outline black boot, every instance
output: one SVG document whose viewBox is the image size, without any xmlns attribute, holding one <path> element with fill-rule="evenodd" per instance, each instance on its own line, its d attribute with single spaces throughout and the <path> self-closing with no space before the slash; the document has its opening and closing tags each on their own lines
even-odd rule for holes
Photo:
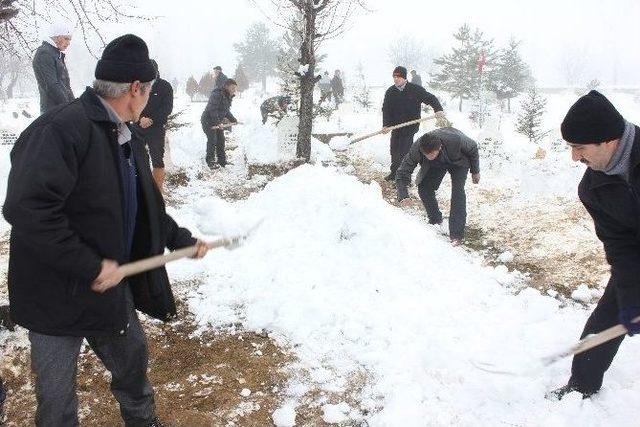
<svg viewBox="0 0 640 427">
<path fill-rule="evenodd" d="M 159 421 L 160 420 L 156 417 L 151 423 L 146 426 L 149 427 L 165 427 L 165 425 Z"/>
<path fill-rule="evenodd" d="M 572 392 L 577 392 L 581 394 L 583 399 L 587 399 L 593 396 L 596 392 L 587 392 L 585 393 L 580 391 L 572 385 L 568 384 L 552 391 L 548 392 L 545 396 L 546 399 L 554 401 L 559 401 L 563 399 L 566 395 Z"/>
</svg>

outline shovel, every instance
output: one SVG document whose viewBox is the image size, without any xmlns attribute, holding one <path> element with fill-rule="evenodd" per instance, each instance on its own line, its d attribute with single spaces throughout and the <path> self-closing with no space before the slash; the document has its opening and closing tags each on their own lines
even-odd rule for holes
<svg viewBox="0 0 640 427">
<path fill-rule="evenodd" d="M 125 277 L 131 276 L 163 266 L 168 263 L 177 260 L 187 257 L 193 257 L 197 252 L 197 245 L 191 246 L 176 250 L 167 254 L 159 255 L 121 265 L 119 269 Z M 223 237 L 214 240 L 207 243 L 209 249 L 224 247 L 228 249 L 236 249 L 249 238 L 252 233 L 261 225 L 264 219 L 262 219 L 253 226 L 246 232 L 240 235 Z"/>
<path fill-rule="evenodd" d="M 532 375 L 553 364 L 567 357 L 579 354 L 627 333 L 628 331 L 621 323 L 597 334 L 589 335 L 572 346 L 562 351 L 537 359 L 531 361 L 530 366 L 520 369 L 504 369 L 490 363 L 471 361 L 471 363 L 479 369 L 488 372 L 497 374 L 517 376 Z M 640 317 L 633 319 L 633 323 L 640 322 Z"/>
<path fill-rule="evenodd" d="M 436 115 L 432 115 L 426 117 L 413 120 L 396 125 L 388 127 L 389 132 L 393 130 L 408 126 L 419 123 L 429 120 L 436 119 Z M 350 140 L 350 144 L 364 140 L 380 134 L 384 133 L 383 130 L 381 130 L 362 136 Z"/>
</svg>

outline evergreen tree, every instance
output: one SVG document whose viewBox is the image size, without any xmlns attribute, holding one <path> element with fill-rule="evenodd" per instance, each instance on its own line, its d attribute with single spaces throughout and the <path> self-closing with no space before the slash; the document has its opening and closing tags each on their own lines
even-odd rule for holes
<svg viewBox="0 0 640 427">
<path fill-rule="evenodd" d="M 185 90 L 190 99 L 192 103 L 194 95 L 198 92 L 198 84 L 194 77 L 190 76 L 187 81 Z"/>
<path fill-rule="evenodd" d="M 541 130 L 542 118 L 544 114 L 547 101 L 539 95 L 535 85 L 532 85 L 527 94 L 527 99 L 522 102 L 521 107 L 521 111 L 518 116 L 516 127 L 516 131 L 528 137 L 530 141 L 536 143 L 541 140 L 544 134 Z"/>
<path fill-rule="evenodd" d="M 472 99 L 476 100 L 480 97 L 483 86 L 490 85 L 482 76 L 492 77 L 491 67 L 493 66 L 495 53 L 493 49 L 493 41 L 484 39 L 483 33 L 478 29 L 473 30 L 465 23 L 454 35 L 458 43 L 458 47 L 453 47 L 451 52 L 435 60 L 435 64 L 440 67 L 439 72 L 432 76 L 433 80 L 431 84 L 435 88 L 448 92 L 454 99 L 459 98 L 459 111 L 462 111 L 462 104 L 464 99 Z M 482 56 L 484 59 L 483 70 L 479 70 L 479 60 Z"/>
<path fill-rule="evenodd" d="M 253 24 L 247 31 L 243 42 L 234 44 L 234 48 L 238 54 L 239 62 L 243 64 L 246 69 L 249 78 L 253 81 L 260 81 L 262 84 L 262 91 L 266 92 L 266 81 L 267 77 L 275 74 L 278 58 L 279 49 L 278 43 L 270 38 L 270 32 L 267 26 L 261 22 Z"/>
<path fill-rule="evenodd" d="M 355 89 L 353 97 L 357 104 L 365 109 L 369 109 L 372 104 L 370 97 L 370 90 L 366 82 L 363 69 L 362 63 L 359 63 L 356 70 L 357 72 L 357 85 Z"/>
<path fill-rule="evenodd" d="M 245 73 L 242 64 L 238 64 L 238 65 L 235 72 L 234 79 L 237 82 L 238 86 L 238 92 L 241 92 L 249 88 L 249 82 Z"/>
<path fill-rule="evenodd" d="M 210 96 L 215 87 L 215 76 L 210 72 L 206 72 L 201 78 L 198 84 L 198 93 L 202 95 L 207 98 Z"/>
<path fill-rule="evenodd" d="M 528 66 L 522 59 L 519 52 L 519 48 L 520 42 L 512 38 L 507 48 L 501 49 L 497 57 L 495 66 L 491 68 L 490 75 L 487 80 L 488 85 L 488 89 L 495 93 L 497 98 L 501 103 L 502 108 L 502 101 L 506 99 L 509 113 L 511 112 L 511 107 L 510 103 L 511 99 L 516 97 L 524 91 L 530 78 L 530 71 Z"/>
</svg>

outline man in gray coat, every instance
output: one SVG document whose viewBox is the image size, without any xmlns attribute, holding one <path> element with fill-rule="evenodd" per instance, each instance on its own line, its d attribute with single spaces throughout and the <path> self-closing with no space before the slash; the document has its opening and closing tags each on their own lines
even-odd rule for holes
<svg viewBox="0 0 640 427">
<path fill-rule="evenodd" d="M 32 64 L 40 95 L 40 104 L 41 114 L 57 106 L 71 101 L 75 98 L 71 89 L 69 76 L 65 61 L 65 51 L 70 44 L 72 37 L 72 31 L 70 26 L 63 24 L 57 24 L 52 26 L 49 33 L 50 38 L 43 41 L 42 45 L 36 50 Z"/>
<path fill-rule="evenodd" d="M 479 156 L 476 142 L 455 128 L 445 127 L 427 133 L 414 142 L 409 151 L 402 161 L 396 173 L 396 184 L 398 196 L 398 200 L 402 206 L 409 206 L 411 202 L 407 188 L 410 184 L 412 174 L 417 164 L 421 165 L 416 181 L 419 195 L 425 207 L 430 224 L 442 224 L 442 214 L 439 208 L 435 193 L 447 172 L 451 175 L 452 186 L 449 225 L 449 231 L 451 242 L 454 246 L 460 245 L 464 236 L 464 230 L 466 223 L 466 205 L 465 182 L 470 169 L 472 176 L 472 182 L 477 185 L 480 181 Z"/>
</svg>

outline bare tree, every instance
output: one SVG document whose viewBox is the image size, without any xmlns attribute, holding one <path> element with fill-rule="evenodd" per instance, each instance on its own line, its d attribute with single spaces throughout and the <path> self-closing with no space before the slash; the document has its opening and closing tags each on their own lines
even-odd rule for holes
<svg viewBox="0 0 640 427">
<path fill-rule="evenodd" d="M 391 63 L 395 66 L 400 65 L 410 69 L 415 69 L 419 71 L 424 71 L 430 74 L 435 55 L 432 49 L 428 48 L 424 43 L 412 36 L 402 36 L 392 41 L 388 48 L 388 57 Z"/>
<path fill-rule="evenodd" d="M 82 35 L 85 44 L 90 53 L 94 56 L 106 43 L 99 29 L 100 24 L 106 22 L 119 22 L 130 19 L 143 19 L 147 20 L 152 18 L 134 14 L 130 1 L 122 0 L 0 0 L 0 51 L 10 52 L 16 55 L 29 57 L 40 41 L 38 32 L 41 26 L 51 22 L 51 16 L 59 17 L 77 25 Z M 101 44 L 97 47 L 92 45 L 91 39 L 97 39 Z"/>
<path fill-rule="evenodd" d="M 24 58 L 7 53 L 9 52 L 0 51 L 0 99 L 10 99 L 14 97 L 16 87 L 20 80 L 24 81 L 24 79 L 30 77 L 31 75 L 28 71 L 30 68 L 30 63 Z"/>
<path fill-rule="evenodd" d="M 302 158 L 309 162 L 311 150 L 311 135 L 313 123 L 313 110 L 314 106 L 313 95 L 314 86 L 317 80 L 315 75 L 317 60 L 316 53 L 323 41 L 336 37 L 342 34 L 348 29 L 350 21 L 354 13 L 360 10 L 367 10 L 365 6 L 365 0 L 253 0 L 253 2 L 271 22 L 294 34 L 300 42 L 300 56 L 298 60 L 300 66 L 297 73 L 300 83 L 299 129 L 297 145 L 297 157 Z"/>
</svg>

